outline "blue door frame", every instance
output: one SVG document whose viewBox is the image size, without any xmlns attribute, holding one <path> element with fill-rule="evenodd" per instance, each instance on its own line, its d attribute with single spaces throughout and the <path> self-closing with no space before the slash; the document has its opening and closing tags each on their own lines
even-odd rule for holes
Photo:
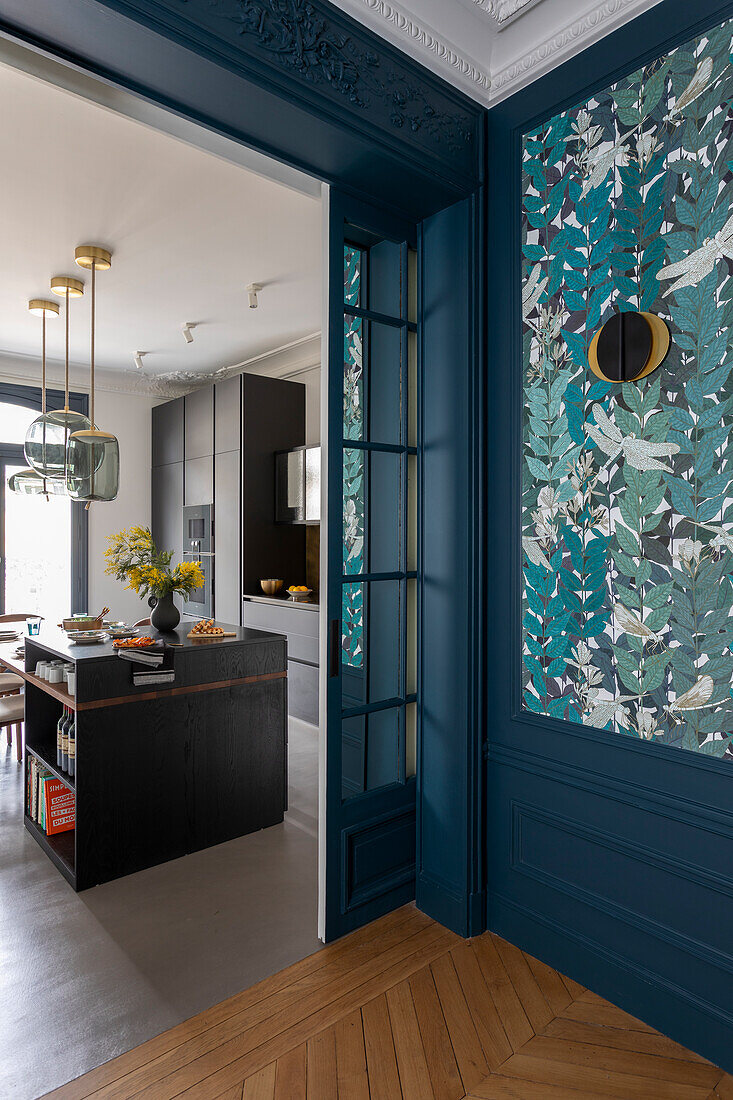
<svg viewBox="0 0 733 1100">
<path fill-rule="evenodd" d="M 487 792 L 488 924 L 495 931 L 727 1069 L 733 1070 L 731 1050 L 733 951 L 706 937 L 694 913 L 715 912 L 717 927 L 728 928 L 733 920 L 733 821 L 730 764 L 669 747 L 528 713 L 521 708 L 520 507 L 523 382 L 521 346 L 521 134 L 732 15 L 731 0 L 665 0 L 488 113 L 489 203 L 488 234 L 491 245 L 487 267 L 492 378 L 487 409 L 488 592 L 487 689 L 489 699 Z"/>
<path fill-rule="evenodd" d="M 427 485 L 422 596 L 423 669 L 429 672 L 422 701 L 423 733 L 418 746 L 416 868 L 409 890 L 404 882 L 388 904 L 396 904 L 416 890 L 419 906 L 460 933 L 479 931 L 484 922 L 481 809 L 481 679 L 476 662 L 480 660 L 483 606 L 481 544 L 483 317 L 483 222 L 486 110 L 325 0 L 264 0 L 252 5 L 233 0 L 21 0 L 0 0 L 0 33 L 329 183 L 347 201 L 376 208 L 381 228 L 393 219 L 416 227 L 421 246 L 422 359 L 427 379 L 420 411 L 426 430 L 421 479 Z M 336 328 L 343 339 L 343 302 Z M 335 921 L 333 935 L 349 925 Z M 328 896 L 332 914 L 340 900 Z"/>
</svg>

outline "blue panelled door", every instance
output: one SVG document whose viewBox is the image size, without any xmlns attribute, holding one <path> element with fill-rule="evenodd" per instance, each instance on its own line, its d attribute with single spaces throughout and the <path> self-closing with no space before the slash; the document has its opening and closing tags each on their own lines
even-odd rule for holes
<svg viewBox="0 0 733 1100">
<path fill-rule="evenodd" d="M 332 192 L 330 204 L 329 314 L 328 502 L 329 506 L 327 608 L 328 616 L 326 938 L 330 940 L 413 898 L 415 890 L 415 767 L 418 714 L 418 506 L 419 402 L 416 234 L 415 226 Z"/>
</svg>

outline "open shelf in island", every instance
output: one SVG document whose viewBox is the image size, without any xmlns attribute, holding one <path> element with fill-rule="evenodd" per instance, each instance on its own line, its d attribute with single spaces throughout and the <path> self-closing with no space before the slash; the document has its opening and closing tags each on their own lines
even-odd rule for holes
<svg viewBox="0 0 733 1100">
<path fill-rule="evenodd" d="M 166 654 L 166 666 L 174 669 L 174 683 L 159 689 L 133 683 L 133 672 L 144 668 L 121 659 L 109 643 L 92 647 L 70 646 L 63 632 L 47 628 L 37 637 L 25 639 L 25 775 L 34 756 L 75 793 L 75 830 L 48 836 L 28 815 L 26 782 L 25 826 L 75 890 L 81 890 L 281 822 L 287 799 L 287 645 L 283 635 L 219 624 L 235 634 L 209 647 L 186 640 L 186 626 L 165 639 L 180 643 Z M 56 766 L 56 725 L 64 704 L 75 711 L 76 763 L 74 779 Z M 76 664 L 76 697 L 28 671 L 49 654 Z"/>
</svg>

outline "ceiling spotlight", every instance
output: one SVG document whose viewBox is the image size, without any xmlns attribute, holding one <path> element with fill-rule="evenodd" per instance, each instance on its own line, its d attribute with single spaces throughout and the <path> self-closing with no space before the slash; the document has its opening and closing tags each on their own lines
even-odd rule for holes
<svg viewBox="0 0 733 1100">
<path fill-rule="evenodd" d="M 182 326 L 182 330 L 184 338 L 187 343 L 192 343 L 194 338 L 192 331 L 196 326 L 197 328 L 197 323 L 191 322 L 187 322 Z"/>
<path fill-rule="evenodd" d="M 262 285 L 255 283 L 251 283 L 246 288 L 248 295 L 249 308 L 254 309 L 258 308 L 258 292 L 262 290 Z"/>
<path fill-rule="evenodd" d="M 139 351 L 135 354 L 134 359 L 135 365 L 138 370 L 143 370 L 143 356 L 147 354 L 146 352 L 141 352 Z"/>
</svg>

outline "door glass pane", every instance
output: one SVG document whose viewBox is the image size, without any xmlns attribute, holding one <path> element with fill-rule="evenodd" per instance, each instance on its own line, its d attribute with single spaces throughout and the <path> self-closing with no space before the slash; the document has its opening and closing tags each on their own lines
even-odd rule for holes
<svg viewBox="0 0 733 1100">
<path fill-rule="evenodd" d="M 405 583 L 407 588 L 406 633 L 406 695 L 414 694 L 417 690 L 417 640 L 418 632 L 417 609 L 417 580 L 409 580 Z"/>
<path fill-rule="evenodd" d="M 402 681 L 401 608 L 401 581 L 348 582 L 343 586 L 342 627 L 342 700 L 345 709 L 401 696 Z"/>
<path fill-rule="evenodd" d="M 417 375 L 417 333 L 408 331 L 407 338 L 407 372 L 408 432 L 407 445 L 413 447 L 417 446 L 418 426 L 418 398 Z"/>
<path fill-rule="evenodd" d="M 342 727 L 342 798 L 346 799 L 363 792 L 365 785 L 366 735 L 366 715 L 362 715 L 344 719 Z"/>
<path fill-rule="evenodd" d="M 400 328 L 347 315 L 344 328 L 344 382 L 343 435 L 346 440 L 366 440 L 393 445 L 402 445 L 402 404 L 403 396 L 402 367 L 404 335 Z"/>
<path fill-rule="evenodd" d="M 401 707 L 387 710 L 370 713 L 367 718 L 366 788 L 370 790 L 399 781 L 399 761 L 400 743 L 399 728 Z"/>
<path fill-rule="evenodd" d="M 71 505 L 67 497 L 51 495 L 48 501 L 42 496 L 24 496 L 5 490 L 5 613 L 40 613 L 51 623 L 57 623 L 71 612 Z M 5 468 L 5 480 L 22 467 L 9 466 Z"/>
<path fill-rule="evenodd" d="M 345 440 L 360 440 L 364 438 L 363 361 L 363 331 L 364 323 L 361 318 L 346 315 L 344 325 L 343 435 Z"/>
<path fill-rule="evenodd" d="M 343 454 L 343 501 L 344 574 L 396 572 L 401 568 L 402 519 L 402 471 L 404 458 L 401 454 L 392 452 L 365 452 L 357 448 L 346 447 Z"/>
<path fill-rule="evenodd" d="M 361 296 L 363 252 L 358 247 L 346 244 L 344 248 L 344 305 L 362 305 Z"/>
<path fill-rule="evenodd" d="M 409 778 L 416 775 L 417 740 L 417 703 L 411 703 L 406 706 L 405 711 L 406 733 L 405 737 L 406 743 L 406 777 Z"/>
<path fill-rule="evenodd" d="M 369 250 L 368 309 L 397 319 L 403 316 L 403 291 L 406 273 L 403 266 L 406 260 L 406 250 L 403 245 L 386 240 L 372 246 Z"/>
</svg>

